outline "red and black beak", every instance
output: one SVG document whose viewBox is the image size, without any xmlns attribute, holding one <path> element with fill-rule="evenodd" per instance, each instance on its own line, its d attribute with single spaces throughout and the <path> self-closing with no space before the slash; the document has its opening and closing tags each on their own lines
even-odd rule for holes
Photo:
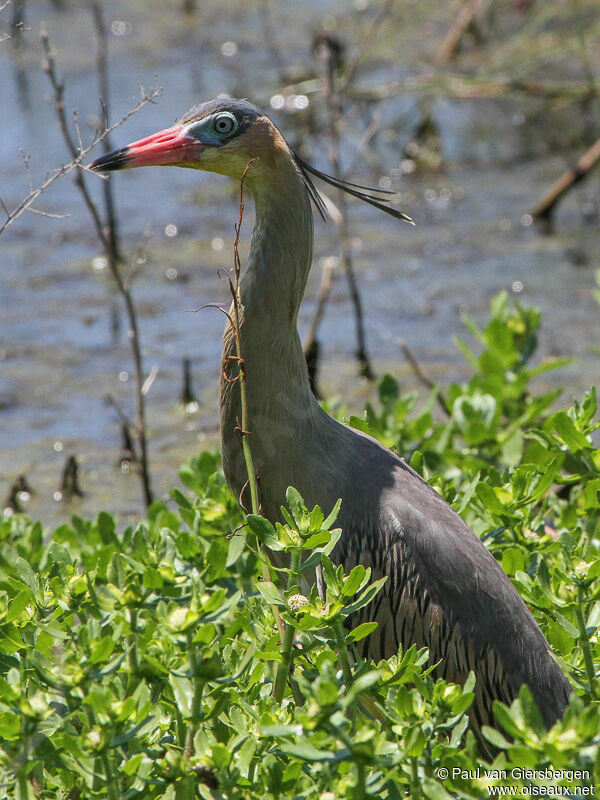
<svg viewBox="0 0 600 800">
<path fill-rule="evenodd" d="M 177 125 L 135 142 L 125 147 L 111 152 L 97 159 L 90 164 L 90 169 L 100 172 L 112 171 L 147 166 L 174 165 L 189 166 L 191 162 L 197 160 L 204 146 L 196 139 L 186 133 L 187 128 Z"/>
</svg>

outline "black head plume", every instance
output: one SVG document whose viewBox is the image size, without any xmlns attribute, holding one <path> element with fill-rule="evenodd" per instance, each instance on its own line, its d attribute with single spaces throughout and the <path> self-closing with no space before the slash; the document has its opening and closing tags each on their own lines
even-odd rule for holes
<svg viewBox="0 0 600 800">
<path fill-rule="evenodd" d="M 327 211 L 324 201 L 315 186 L 311 176 L 315 176 L 326 183 L 342 190 L 352 196 L 365 202 L 395 218 L 413 224 L 412 219 L 401 211 L 387 205 L 396 193 L 388 191 L 360 185 L 336 178 L 318 170 L 309 164 L 292 150 L 296 163 L 302 174 L 308 192 L 321 217 L 325 220 L 327 216 Z"/>
</svg>

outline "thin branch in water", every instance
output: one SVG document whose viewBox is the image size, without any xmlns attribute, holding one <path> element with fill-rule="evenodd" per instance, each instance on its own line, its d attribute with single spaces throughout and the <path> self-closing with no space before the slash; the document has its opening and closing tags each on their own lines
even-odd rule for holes
<svg viewBox="0 0 600 800">
<path fill-rule="evenodd" d="M 87 172 L 87 168 L 83 166 L 83 162 L 88 155 L 104 137 L 127 121 L 149 102 L 153 102 L 162 93 L 162 88 L 158 87 L 147 94 L 142 87 L 141 92 L 142 96 L 140 100 L 128 113 L 102 133 L 96 133 L 90 144 L 78 153 L 77 157 L 72 159 L 68 164 L 62 165 L 44 179 L 42 184 L 32 191 L 17 204 L 10 212 L 4 202 L 0 203 L 7 217 L 0 225 L 0 235 L 26 211 L 31 211 L 34 203 L 42 195 L 59 179 L 78 167 Z"/>
<path fill-rule="evenodd" d="M 446 34 L 439 48 L 435 57 L 435 62 L 436 66 L 443 66 L 450 62 L 456 53 L 462 39 L 469 29 L 474 23 L 476 16 L 484 9 L 489 0 L 469 0 L 462 7 L 454 22 Z"/>
<path fill-rule="evenodd" d="M 549 221 L 558 203 L 571 188 L 585 179 L 600 159 L 600 138 L 579 159 L 573 167 L 562 174 L 552 185 L 535 206 L 531 213 L 534 218 Z"/>
<path fill-rule="evenodd" d="M 394 5 L 395 0 L 385 0 L 381 9 L 373 21 L 365 35 L 361 37 L 360 43 L 347 64 L 339 80 L 338 90 L 341 94 L 346 90 L 352 81 L 357 68 L 366 50 L 371 47 L 391 13 Z"/>
<path fill-rule="evenodd" d="M 16 49 L 22 44 L 22 36 L 25 30 L 31 30 L 25 28 L 25 0 L 13 0 L 13 15 L 10 24 L 14 32 L 12 39 L 13 45 Z M 7 6 L 7 3 L 1 10 Z"/>
<path fill-rule="evenodd" d="M 426 376 L 415 357 L 403 339 L 398 339 L 397 342 L 403 354 L 418 380 L 428 389 L 435 392 L 435 396 L 438 404 L 446 416 L 451 417 L 451 411 L 445 397 L 437 385 Z"/>
<path fill-rule="evenodd" d="M 101 115 L 104 129 L 108 129 L 109 121 L 109 96 L 107 31 L 100 4 L 97 0 L 92 0 L 92 13 L 96 30 L 97 48 L 97 58 L 96 62 L 100 97 Z M 103 184 L 107 237 L 112 259 L 116 261 L 121 261 L 118 233 L 117 219 L 111 181 L 107 179 Z M 110 140 L 110 136 L 106 136 L 102 142 L 105 153 L 109 152 L 113 149 Z"/>
<path fill-rule="evenodd" d="M 264 41 L 273 65 L 277 71 L 279 79 L 284 84 L 286 80 L 286 65 L 270 20 L 268 3 L 263 4 L 261 3 L 259 9 L 259 13 Z"/>
<path fill-rule="evenodd" d="M 49 218 L 56 219 L 64 219 L 69 217 L 69 213 L 56 213 L 40 210 L 41 209 L 30 208 L 29 211 L 37 215 Z"/>
<path fill-rule="evenodd" d="M 144 377 L 138 324 L 136 312 L 129 285 L 125 283 L 121 274 L 113 238 L 110 233 L 110 227 L 106 228 L 99 210 L 87 186 L 84 170 L 76 171 L 75 183 L 82 196 L 94 223 L 95 230 L 105 255 L 110 272 L 124 303 L 129 326 L 128 336 L 134 362 L 136 409 L 135 424 L 132 426 L 138 447 L 140 460 L 140 476 L 145 504 L 148 508 L 153 500 L 149 469 L 145 403 L 145 396 L 148 386 L 148 378 Z M 54 91 L 54 108 L 63 138 L 74 161 L 80 159 L 83 151 L 79 150 L 67 123 L 64 102 L 64 84 L 57 74 L 54 52 L 50 45 L 47 33 L 43 32 L 41 37 L 46 57 L 44 68 Z M 104 139 L 112 129 L 105 126 L 104 135 L 99 135 L 95 140 Z"/>
<path fill-rule="evenodd" d="M 342 180 L 340 160 L 340 133 L 343 99 L 336 76 L 342 57 L 340 43 L 328 36 L 320 36 L 315 45 L 315 49 L 322 59 L 324 64 L 323 75 L 324 93 L 329 113 L 328 124 L 328 132 L 330 143 L 330 157 L 333 178 L 339 182 Z M 354 311 L 357 345 L 356 355 L 362 376 L 372 381 L 374 375 L 368 355 L 364 325 L 362 302 L 355 275 L 349 237 L 346 197 L 344 192 L 341 188 L 338 193 L 337 204 L 340 215 L 338 230 L 342 264 L 345 272 Z M 316 312 L 322 314 L 327 301 L 328 292 L 324 292 L 324 300 Z M 312 326 L 315 340 L 318 324 Z"/>
<path fill-rule="evenodd" d="M 185 357 L 182 362 L 183 370 L 183 383 L 179 402 L 187 409 L 193 406 L 193 407 L 197 408 L 198 403 L 192 387 L 191 359 L 189 357 Z"/>
<path fill-rule="evenodd" d="M 143 233 L 138 243 L 131 265 L 130 269 L 124 281 L 124 285 L 128 290 L 131 286 L 133 281 L 137 275 L 141 266 L 146 263 L 146 245 L 150 238 L 152 233 L 152 224 L 150 220 L 146 225 Z"/>
<path fill-rule="evenodd" d="M 141 393 L 144 397 L 148 394 L 151 388 L 154 383 L 159 371 L 158 365 L 153 365 L 151 369 L 142 386 Z"/>
</svg>

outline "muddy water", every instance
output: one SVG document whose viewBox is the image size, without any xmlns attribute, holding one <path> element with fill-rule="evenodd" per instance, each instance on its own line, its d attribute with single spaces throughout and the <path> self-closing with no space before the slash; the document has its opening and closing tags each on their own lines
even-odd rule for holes
<svg viewBox="0 0 600 800">
<path fill-rule="evenodd" d="M 571 355 L 572 364 L 545 379 L 563 387 L 568 398 L 597 380 L 600 327 L 593 291 L 600 241 L 596 222 L 589 220 L 597 206 L 597 185 L 583 186 L 561 205 L 554 235 L 542 235 L 525 216 L 532 203 L 565 166 L 567 157 L 554 154 L 552 132 L 544 129 L 542 108 L 521 101 L 427 102 L 440 131 L 443 170 L 402 172 L 403 151 L 425 101 L 402 95 L 382 105 L 381 132 L 374 138 L 372 166 L 358 169 L 357 177 L 371 181 L 389 177 L 418 226 L 410 229 L 356 203 L 350 207 L 356 264 L 365 307 L 369 348 L 378 371 L 392 370 L 408 389 L 415 382 L 398 349 L 398 337 L 406 340 L 430 376 L 442 382 L 461 377 L 466 370 L 452 339 L 463 332 L 461 313 L 483 321 L 491 297 L 503 288 L 545 312 L 539 356 Z M 0 502 L 17 476 L 25 474 L 34 493 L 24 504 L 30 513 L 51 525 L 75 513 L 91 514 L 104 506 L 126 518 L 142 509 L 137 476 L 120 471 L 120 420 L 106 398 L 110 393 L 128 415 L 132 412 L 132 371 L 125 319 L 98 251 L 92 225 L 69 177 L 57 182 L 36 207 L 53 217 L 26 213 L 0 237 Z M 141 170 L 113 178 L 124 250 L 132 264 L 139 240 L 147 233 L 134 285 L 146 370 L 157 372 L 148 397 L 151 465 L 155 494 L 162 498 L 176 481 L 177 466 L 217 439 L 217 390 L 222 319 L 216 311 L 193 312 L 203 304 L 227 301 L 227 291 L 216 270 L 230 261 L 236 209 L 235 188 L 224 179 L 184 170 Z M 229 4 L 226 19 L 219 3 L 201 3 L 195 16 L 186 17 L 176 2 L 131 2 L 102 4 L 109 24 L 112 114 L 115 120 L 137 101 L 140 85 L 162 84 L 163 95 L 113 134 L 116 146 L 168 125 L 190 105 L 221 92 L 248 97 L 265 108 L 279 91 L 278 58 L 299 71 L 311 67 L 310 36 L 321 22 L 331 25 L 336 15 L 350 34 L 366 24 L 357 11 L 350 22 L 342 16 L 345 5 L 323 1 L 271 8 L 278 56 L 254 6 Z M 47 27 L 66 81 L 66 107 L 78 109 L 85 139 L 91 137 L 97 94 L 92 26 L 84 4 L 66 2 L 63 12 L 43 1 L 28 4 L 22 47 L 0 44 L 1 198 L 11 208 L 27 193 L 28 179 L 19 148 L 29 155 L 33 183 L 67 158 L 52 113 L 47 77 L 40 70 L 39 29 Z M 358 410 L 372 389 L 358 379 L 353 359 L 353 320 L 343 275 L 338 275 L 323 329 L 322 390 Z M 271 113 L 291 140 L 305 139 L 317 164 L 326 168 L 326 146 L 307 133 L 313 115 L 322 113 L 318 97 L 308 93 L 309 107 Z M 411 48 L 384 41 L 385 59 L 366 67 L 360 79 L 370 85 L 409 75 L 420 52 L 413 36 Z M 55 498 L 64 461 L 72 453 L 79 459 L 84 497 L 66 504 Z M 180 408 L 182 358 L 190 357 L 197 408 L 192 414 Z M 317 222 L 315 263 L 337 254 L 334 227 Z M 320 270 L 313 269 L 300 321 L 305 331 L 313 309 Z M 253 221 L 249 208 L 244 228 L 247 240 Z M 548 120 L 548 129 L 562 123 L 558 112 Z M 352 162 L 356 152 L 350 143 L 343 157 Z M 362 120 L 352 118 L 350 130 L 361 131 Z M 99 197 L 100 179 L 89 181 Z"/>
</svg>

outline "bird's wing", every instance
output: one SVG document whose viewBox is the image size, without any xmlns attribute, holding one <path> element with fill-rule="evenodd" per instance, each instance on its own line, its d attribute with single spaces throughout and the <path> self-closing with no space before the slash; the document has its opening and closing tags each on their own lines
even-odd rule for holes
<svg viewBox="0 0 600 800">
<path fill-rule="evenodd" d="M 431 663 L 442 660 L 437 673 L 450 680 L 463 682 L 471 669 L 479 680 L 472 714 L 476 727 L 490 723 L 492 699 L 511 702 L 524 682 L 528 684 L 548 726 L 562 714 L 571 688 L 554 660 L 545 637 L 505 573 L 486 547 L 444 500 L 411 467 L 369 437 L 362 437 L 367 452 L 363 454 L 363 481 L 346 511 L 340 556 L 347 565 L 361 563 L 372 566 L 375 577 L 389 576 L 383 591 L 363 614 L 380 622 L 379 635 L 375 635 L 368 654 L 375 658 L 387 657 L 397 651 L 399 643 L 405 648 L 413 643 L 429 647 Z M 365 512 L 368 496 L 369 510 Z"/>
</svg>

